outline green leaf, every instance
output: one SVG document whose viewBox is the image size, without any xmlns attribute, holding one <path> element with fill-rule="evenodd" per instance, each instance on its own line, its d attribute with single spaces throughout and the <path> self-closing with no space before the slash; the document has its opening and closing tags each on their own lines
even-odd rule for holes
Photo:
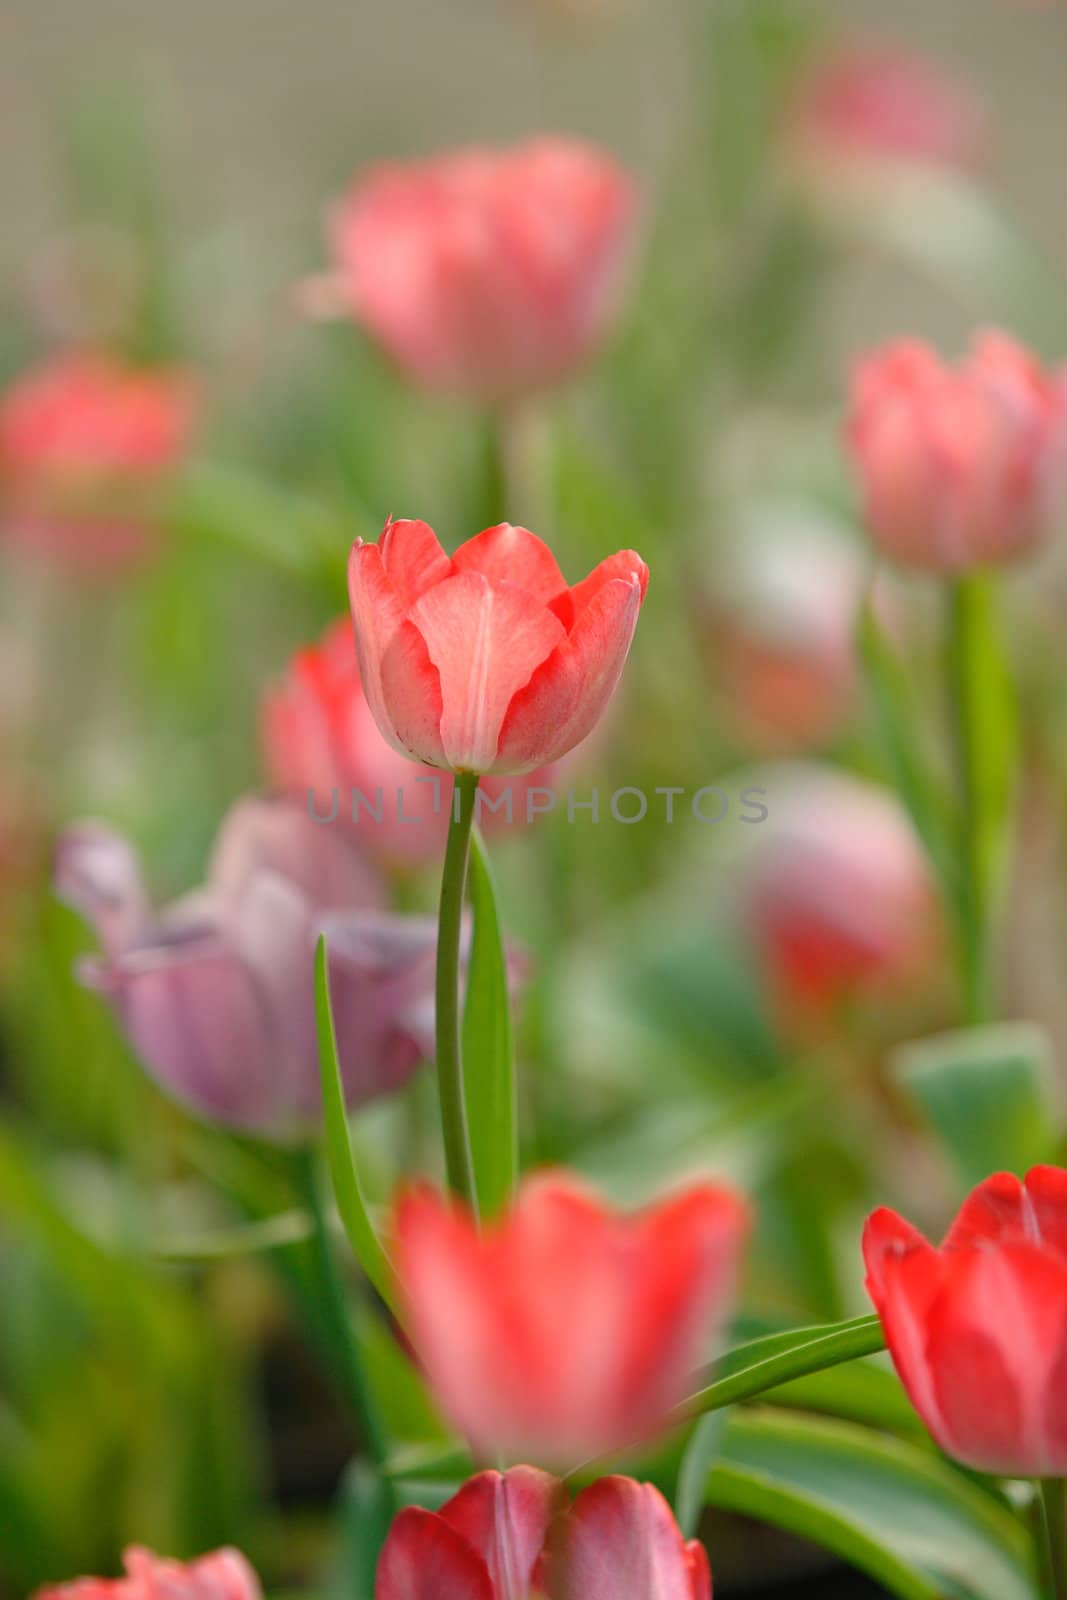
<svg viewBox="0 0 1067 1600">
<path fill-rule="evenodd" d="M 692 1396 L 683 1406 L 686 1413 L 709 1412 L 756 1397 L 789 1381 L 885 1349 L 885 1341 L 878 1317 L 871 1315 L 840 1323 L 815 1326 L 760 1337 L 732 1350 L 718 1363 L 718 1379 Z"/>
<path fill-rule="evenodd" d="M 315 974 L 316 1012 L 326 1146 L 335 1198 L 344 1228 L 352 1248 L 366 1275 L 390 1308 L 396 1311 L 396 1293 L 393 1269 L 369 1216 L 350 1141 L 329 989 L 328 958 L 325 936 L 320 935 L 316 951 Z"/>
<path fill-rule="evenodd" d="M 942 1145 L 966 1191 L 995 1171 L 1007 1169 L 1023 1175 L 1031 1166 L 1055 1159 L 1063 1118 L 1058 1106 L 1050 1040 L 1040 1027 L 1022 1022 L 953 1031 L 899 1048 L 891 1059 L 891 1068 L 899 1085 Z"/>
<path fill-rule="evenodd" d="M 507 1204 L 515 1184 L 518 1166 L 514 1063 L 506 959 L 491 869 L 478 829 L 473 830 L 467 883 L 473 921 L 462 1029 L 462 1050 L 468 1120 L 479 1210 L 489 1220 Z"/>
<path fill-rule="evenodd" d="M 735 1413 L 729 1421 L 719 1460 L 708 1480 L 708 1501 L 714 1506 L 757 1519 L 807 1538 L 863 1571 L 901 1600 L 1037 1600 L 1030 1542 L 1023 1527 L 1002 1504 L 933 1452 L 847 1424 L 764 1411 Z"/>
<path fill-rule="evenodd" d="M 378 1559 L 396 1508 L 393 1486 L 365 1463 L 356 1460 L 347 1470 L 341 1491 L 340 1528 L 341 1547 L 339 1580 L 335 1591 L 356 1600 L 368 1600 L 374 1593 Z"/>
<path fill-rule="evenodd" d="M 692 1430 L 684 1450 L 679 1467 L 675 1497 L 675 1514 L 678 1525 L 686 1538 L 692 1538 L 696 1533 L 702 1512 L 710 1469 L 719 1453 L 728 1415 L 726 1411 L 721 1410 L 701 1416 Z"/>
</svg>

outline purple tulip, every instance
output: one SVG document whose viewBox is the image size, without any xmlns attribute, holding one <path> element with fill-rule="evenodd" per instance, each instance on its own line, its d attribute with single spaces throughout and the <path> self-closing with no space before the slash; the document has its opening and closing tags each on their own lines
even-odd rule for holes
<svg viewBox="0 0 1067 1600">
<path fill-rule="evenodd" d="M 58 843 L 56 892 L 93 923 L 102 949 L 79 968 L 83 982 L 108 997 L 136 1053 L 166 1092 L 204 1119 L 275 1137 L 293 1137 L 314 1127 L 321 1115 L 314 1010 L 314 949 L 319 932 L 327 933 L 332 995 L 347 1103 L 356 1106 L 401 1087 L 432 1052 L 435 927 L 432 919 L 394 916 L 383 910 L 381 883 L 343 831 L 315 823 L 300 806 L 286 800 L 246 799 L 233 806 L 219 830 L 206 885 L 156 913 L 148 903 L 136 854 L 125 840 L 103 824 L 89 822 L 72 826 Z"/>
</svg>

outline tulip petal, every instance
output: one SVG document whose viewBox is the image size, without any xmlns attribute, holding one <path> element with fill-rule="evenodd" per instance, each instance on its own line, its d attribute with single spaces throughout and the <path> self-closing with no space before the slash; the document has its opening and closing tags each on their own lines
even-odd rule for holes
<svg viewBox="0 0 1067 1600">
<path fill-rule="evenodd" d="M 551 1475 L 533 1468 L 520 1466 L 503 1473 L 489 1471 L 476 1475 L 442 1508 L 440 1515 L 483 1558 L 491 1577 L 496 1600 L 528 1600 L 537 1564 L 551 1524 L 564 1498 L 562 1484 Z"/>
<path fill-rule="evenodd" d="M 376 1577 L 375 1600 L 496 1600 L 490 1575 L 485 1563 L 472 1546 L 440 1516 L 415 1507 L 409 1507 L 399 1513 L 392 1525 L 381 1554 Z"/>
<path fill-rule="evenodd" d="M 702 1588 L 705 1573 L 683 1540 L 667 1503 L 656 1487 L 620 1477 L 606 1477 L 581 1493 L 564 1521 L 558 1544 L 549 1563 L 549 1600 L 694 1600 L 710 1591 Z"/>
<path fill-rule="evenodd" d="M 56 852 L 54 885 L 57 896 L 80 913 L 95 930 L 106 954 L 116 956 L 142 938 L 149 924 L 150 910 L 137 855 L 127 841 L 118 833 L 104 825 L 88 821 L 68 828 L 60 839 Z"/>
<path fill-rule="evenodd" d="M 510 583 L 524 590 L 545 605 L 567 592 L 567 585 L 551 550 L 541 539 L 524 527 L 503 523 L 485 530 L 459 547 L 452 561 L 453 572 L 479 572 L 492 584 Z"/>
<path fill-rule="evenodd" d="M 461 572 L 430 589 L 413 608 L 411 618 L 425 642 L 430 661 L 439 673 L 443 708 L 440 722 L 441 741 L 448 764 L 455 770 L 486 772 L 494 768 L 502 723 L 513 698 L 565 636 L 562 624 L 545 606 L 533 603 L 524 591 L 508 583 L 492 585 L 481 572 Z"/>
<path fill-rule="evenodd" d="M 642 603 L 647 593 L 649 574 L 648 566 L 636 552 L 627 549 L 615 553 L 602 561 L 582 580 L 569 589 L 575 616 L 579 616 L 608 583 L 617 579 L 629 582 L 636 578 L 640 589 L 640 596 Z"/>
<path fill-rule="evenodd" d="M 452 565 L 431 527 L 421 520 L 391 518 L 386 525 L 377 545 L 384 568 L 402 611 L 407 613 L 428 589 L 445 579 L 452 569 Z"/>
<path fill-rule="evenodd" d="M 528 682 L 515 693 L 504 715 L 497 752 L 497 771 L 520 772 L 558 759 L 589 734 L 616 689 L 631 644 L 641 602 L 641 582 L 636 573 L 626 580 L 610 579 L 599 588 L 577 616 L 573 628 L 540 665 Z"/>
<path fill-rule="evenodd" d="M 252 797 L 234 803 L 221 825 L 212 854 L 208 877 L 223 904 L 236 903 L 256 876 L 263 872 L 282 879 L 322 910 L 344 910 L 384 904 L 384 888 L 378 876 L 355 848 L 345 831 L 314 820 L 304 808 L 283 797 Z"/>
<path fill-rule="evenodd" d="M 380 544 L 366 544 L 358 540 L 351 551 L 348 567 L 348 585 L 359 671 L 365 694 L 382 735 L 395 747 L 402 749 L 393 730 L 382 689 L 382 661 L 386 651 L 404 622 L 406 609 L 385 567 Z"/>
<path fill-rule="evenodd" d="M 927 1317 L 944 1280 L 943 1258 L 911 1225 L 887 1208 L 880 1208 L 868 1219 L 863 1236 L 863 1251 L 867 1272 L 867 1289 L 881 1319 L 894 1365 L 915 1407 L 934 1436 L 940 1437 L 941 1420 L 926 1357 Z"/>
<path fill-rule="evenodd" d="M 381 661 L 381 691 L 387 722 L 380 729 L 397 749 L 421 762 L 444 768 L 450 764 L 442 739 L 443 705 L 441 676 L 431 660 L 424 637 L 411 620 L 404 622 L 394 635 Z"/>
<path fill-rule="evenodd" d="M 696 1540 L 691 1540 L 685 1545 L 689 1565 L 692 1594 L 692 1600 L 712 1600 L 712 1578 L 709 1559 L 703 1544 Z"/>
</svg>

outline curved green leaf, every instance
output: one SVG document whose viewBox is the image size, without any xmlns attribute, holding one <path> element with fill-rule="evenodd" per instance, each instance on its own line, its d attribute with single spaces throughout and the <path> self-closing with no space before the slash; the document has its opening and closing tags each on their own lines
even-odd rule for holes
<svg viewBox="0 0 1067 1600">
<path fill-rule="evenodd" d="M 802 1328 L 785 1333 L 767 1335 L 739 1346 L 722 1358 L 718 1366 L 719 1378 L 693 1395 L 683 1406 L 685 1413 L 705 1413 L 754 1398 L 787 1382 L 882 1350 L 886 1346 L 878 1317 L 871 1315 L 840 1323 Z"/>
<path fill-rule="evenodd" d="M 514 1066 L 506 958 L 490 865 L 478 828 L 473 829 L 468 874 L 468 891 L 473 921 L 462 1029 L 462 1050 L 468 1122 L 480 1215 L 491 1220 L 508 1202 L 516 1181 L 518 1165 Z"/>
</svg>

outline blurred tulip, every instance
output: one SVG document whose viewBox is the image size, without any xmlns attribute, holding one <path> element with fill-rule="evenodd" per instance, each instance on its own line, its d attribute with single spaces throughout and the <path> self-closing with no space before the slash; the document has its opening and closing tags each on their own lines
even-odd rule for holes
<svg viewBox="0 0 1067 1600">
<path fill-rule="evenodd" d="M 220 830 L 206 886 L 154 915 L 148 903 L 135 853 L 125 841 L 102 825 L 87 823 L 68 829 L 57 848 L 56 891 L 95 926 L 103 952 L 83 965 L 84 980 L 109 998 L 136 1052 L 166 1092 L 205 1119 L 276 1137 L 295 1136 L 315 1125 L 320 1105 L 314 1013 L 313 964 L 317 934 L 327 932 L 332 995 L 347 1102 L 354 1106 L 400 1087 L 432 1052 L 435 928 L 431 919 L 394 917 L 380 911 L 381 886 L 342 830 L 317 824 L 298 805 L 250 798 L 233 807 Z"/>
<path fill-rule="evenodd" d="M 939 1250 L 894 1212 L 883 1208 L 870 1216 L 863 1239 L 868 1290 L 880 1316 L 895 1367 L 917 1411 L 942 1450 L 980 1472 L 1009 1477 L 1063 1477 L 1067 1468 L 1067 1172 L 1050 1166 L 1032 1169 L 1023 1183 L 1007 1172 L 989 1178 L 971 1193 Z"/>
<path fill-rule="evenodd" d="M 327 305 L 355 316 L 415 383 L 480 402 L 505 403 L 563 381 L 593 353 L 610 331 L 620 307 L 634 235 L 635 193 L 631 180 L 609 155 L 577 139 L 539 138 L 510 150 L 470 149 L 407 164 L 382 165 L 365 174 L 329 215 L 329 236 L 336 268 L 325 285 Z"/>
<path fill-rule="evenodd" d="M 139 559 L 151 548 L 160 509 L 160 486 L 188 449 L 195 409 L 193 388 L 187 374 L 171 369 L 133 369 L 103 355 L 72 355 L 53 360 L 21 376 L 0 398 L 0 532 L 23 549 L 79 571 L 114 570 Z"/>
<path fill-rule="evenodd" d="M 702 621 L 713 672 L 719 683 L 724 713 L 750 747 L 765 752 L 799 752 L 823 744 L 838 734 L 856 708 L 860 687 L 854 640 L 858 612 L 869 580 L 869 561 L 843 538 L 803 519 L 788 516 L 745 529 L 736 552 L 717 568 L 711 602 Z"/>
<path fill-rule="evenodd" d="M 339 819 L 353 820 L 360 842 L 388 861 L 408 864 L 441 855 L 452 807 L 450 782 L 431 766 L 414 775 L 410 759 L 396 751 L 380 733 L 361 683 L 352 622 L 348 618 L 332 626 L 318 644 L 296 652 L 284 680 L 269 692 L 263 702 L 262 733 L 267 767 L 277 787 L 304 799 L 321 816 L 337 805 Z M 481 789 L 490 803 L 498 803 L 511 790 L 511 811 L 479 807 L 478 820 L 487 833 L 498 827 L 524 824 L 527 789 L 551 785 L 554 769 L 542 767 L 517 781 L 484 779 Z"/>
<path fill-rule="evenodd" d="M 427 1187 L 412 1188 L 399 1199 L 395 1221 L 396 1259 L 412 1342 L 445 1415 L 479 1452 L 567 1465 L 646 1439 L 667 1424 L 718 1329 L 729 1315 L 748 1219 L 746 1204 L 731 1188 L 698 1184 L 633 1216 L 619 1215 L 565 1174 L 547 1174 L 524 1183 L 507 1218 L 480 1234 L 469 1216 Z"/>
<path fill-rule="evenodd" d="M 889 43 L 844 45 L 814 64 L 793 103 L 790 125 L 791 155 L 805 175 L 821 185 L 873 182 L 886 168 L 916 166 L 956 168 L 971 166 L 981 150 L 984 120 L 979 100 L 970 88 L 944 72 L 933 61 Z"/>
<path fill-rule="evenodd" d="M 374 546 L 357 542 L 349 564 L 349 587 L 362 682 L 380 731 L 394 748 L 434 767 L 480 773 L 522 773 L 559 759 L 586 737 L 603 713 L 622 673 L 647 585 L 648 569 L 636 554 L 625 550 L 603 561 L 583 582 L 568 588 L 548 547 L 528 530 L 502 523 L 465 542 L 450 560 L 427 523 L 393 519 Z"/>
<path fill-rule="evenodd" d="M 883 553 L 903 566 L 954 575 L 984 564 L 1001 564 L 1034 551 L 1046 535 L 1062 471 L 1067 430 L 1067 389 L 1060 378 L 1046 373 L 1029 353 L 1004 335 L 986 332 L 956 369 L 944 364 L 932 349 L 913 339 L 894 342 L 859 362 L 852 377 L 847 440 L 861 484 L 868 530 Z"/>
<path fill-rule="evenodd" d="M 698 1541 L 685 1542 L 662 1495 L 651 1485 L 620 1477 L 603 1478 L 580 1494 L 568 1510 L 564 1486 L 549 1475 L 528 1467 L 516 1467 L 505 1473 L 483 1472 L 472 1479 L 435 1514 L 410 1506 L 396 1517 L 384 1546 L 377 1575 L 375 1600 L 535 1600 L 668 1600 L 711 1600 L 711 1582 L 706 1553 Z"/>
<path fill-rule="evenodd" d="M 38 1590 L 36 1600 L 261 1600 L 261 1588 L 256 1575 L 244 1556 L 235 1549 L 221 1549 L 186 1564 L 157 1556 L 143 1548 L 131 1547 L 124 1553 L 125 1577 L 112 1579 L 86 1577 Z"/>
<path fill-rule="evenodd" d="M 785 999 L 801 1006 L 823 1008 L 846 996 L 907 985 L 925 970 L 935 945 L 936 903 L 923 852 L 905 813 L 889 792 L 831 769 L 797 765 L 765 776 L 769 814 L 748 864 L 744 887 L 749 921 Z"/>
</svg>

